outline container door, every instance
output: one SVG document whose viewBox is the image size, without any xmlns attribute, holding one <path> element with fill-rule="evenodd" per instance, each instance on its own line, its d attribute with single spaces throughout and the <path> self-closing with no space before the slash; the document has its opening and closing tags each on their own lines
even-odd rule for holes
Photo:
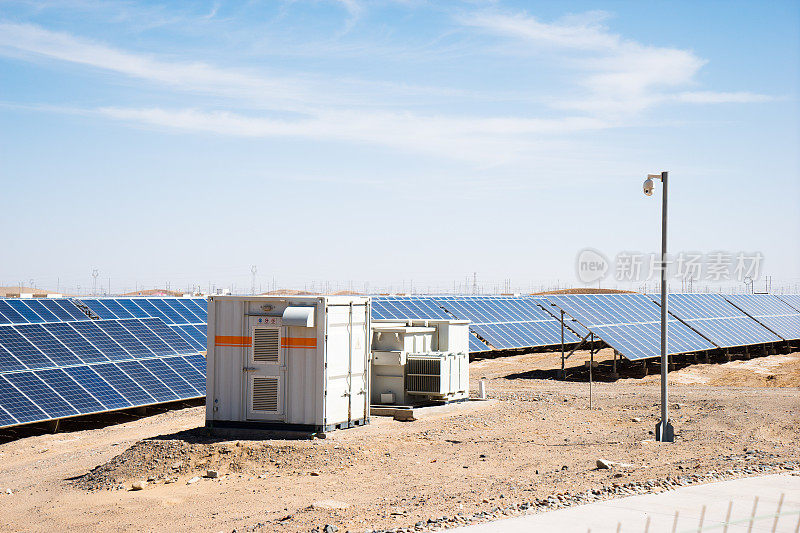
<svg viewBox="0 0 800 533">
<path fill-rule="evenodd" d="M 286 373 L 286 367 L 285 356 L 281 347 L 281 326 L 252 326 L 251 332 L 252 342 L 245 368 L 246 383 L 245 406 L 248 419 L 259 420 L 284 420 L 284 407 L 283 403 Z"/>
</svg>

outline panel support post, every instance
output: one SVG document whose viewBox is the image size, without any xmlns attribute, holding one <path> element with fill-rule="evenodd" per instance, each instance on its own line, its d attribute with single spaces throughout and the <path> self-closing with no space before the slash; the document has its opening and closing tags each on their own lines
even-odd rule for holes
<svg viewBox="0 0 800 533">
<path fill-rule="evenodd" d="M 594 341 L 593 334 L 592 332 L 591 337 L 590 351 L 589 374 L 589 409 L 591 410 L 593 408 L 592 395 L 593 371 L 593 367 L 594 359 L 593 361 L 594 349 Z"/>
<path fill-rule="evenodd" d="M 559 379 L 564 380 L 565 378 L 565 360 L 564 327 L 564 311 L 562 310 L 560 311 L 561 325 L 561 368 L 559 376 Z"/>
<path fill-rule="evenodd" d="M 666 273 L 667 235 L 668 193 L 668 172 L 661 172 L 662 192 L 661 265 L 661 352 L 661 419 L 656 426 L 656 441 L 665 442 L 674 442 L 674 430 L 669 420 L 667 390 L 668 371 L 667 314 L 668 305 Z"/>
</svg>

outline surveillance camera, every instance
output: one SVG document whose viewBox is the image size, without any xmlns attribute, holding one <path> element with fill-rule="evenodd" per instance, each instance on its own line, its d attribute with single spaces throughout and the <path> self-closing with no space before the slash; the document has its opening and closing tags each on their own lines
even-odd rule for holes
<svg viewBox="0 0 800 533">
<path fill-rule="evenodd" d="M 653 180 L 651 178 L 647 178 L 644 182 L 643 186 L 643 190 L 645 195 L 650 196 L 653 194 L 654 184 Z"/>
</svg>

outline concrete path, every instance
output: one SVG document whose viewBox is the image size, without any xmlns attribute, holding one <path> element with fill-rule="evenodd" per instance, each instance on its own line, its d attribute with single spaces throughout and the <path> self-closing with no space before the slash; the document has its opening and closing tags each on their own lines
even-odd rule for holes
<svg viewBox="0 0 800 533">
<path fill-rule="evenodd" d="M 728 533 L 763 532 L 800 533 L 800 476 L 780 474 L 760 477 L 732 480 L 680 488 L 670 492 L 622 498 L 553 511 L 458 528 L 449 531 L 453 533 L 530 533 L 534 532 L 593 533 L 611 532 L 632 533 L 679 533 L 698 532 L 703 506 L 706 506 L 702 528 L 703 532 L 722 532 L 730 501 L 732 505 Z M 775 529 L 775 514 L 782 493 L 784 497 L 780 516 Z M 756 497 L 758 497 L 755 519 L 750 530 L 750 519 Z M 678 514 L 677 524 L 674 528 L 676 510 Z"/>
</svg>

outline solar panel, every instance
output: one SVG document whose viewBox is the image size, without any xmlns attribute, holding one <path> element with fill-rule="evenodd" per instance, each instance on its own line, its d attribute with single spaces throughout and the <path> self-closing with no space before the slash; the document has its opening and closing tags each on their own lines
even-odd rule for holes
<svg viewBox="0 0 800 533">
<path fill-rule="evenodd" d="M 790 295 L 780 295 L 779 298 L 786 303 L 796 310 L 800 312 L 800 295 L 796 294 Z"/>
<path fill-rule="evenodd" d="M 150 329 L 138 319 L 120 320 L 119 324 L 127 330 L 138 340 L 143 344 L 153 353 L 157 355 L 173 355 L 177 353 L 172 348 Z"/>
<path fill-rule="evenodd" d="M 188 317 L 191 323 L 196 323 L 205 322 L 206 320 L 199 317 L 200 311 L 195 312 L 196 308 L 189 299 L 176 299 L 172 301 L 179 312 L 181 311 L 177 307 L 182 307 L 185 311 L 181 314 L 186 317 Z"/>
<path fill-rule="evenodd" d="M 141 308 L 145 312 L 150 316 L 159 318 L 167 324 L 173 324 L 174 320 L 168 316 L 151 302 L 149 299 L 141 298 L 137 298 L 133 302 Z"/>
<path fill-rule="evenodd" d="M 125 361 L 116 364 L 119 369 L 120 369 L 142 386 L 145 390 L 159 402 L 172 401 L 178 399 L 178 395 L 168 387 L 154 375 L 150 372 L 138 361 Z"/>
<path fill-rule="evenodd" d="M 660 356 L 660 310 L 657 304 L 642 294 L 574 294 L 572 295 L 550 295 L 546 298 L 575 319 L 601 339 L 628 359 L 635 360 Z M 714 345 L 681 322 L 675 319 L 668 319 L 667 351 L 671 354 L 682 353 L 714 349 Z"/>
<path fill-rule="evenodd" d="M 171 325 L 170 328 L 187 343 L 195 349 L 198 350 L 203 350 L 205 345 L 200 342 L 194 338 L 194 336 L 183 329 L 183 328 L 187 326 L 183 326 Z"/>
<path fill-rule="evenodd" d="M 29 369 L 43 368 L 47 368 L 55 366 L 53 362 L 23 336 L 12 326 L 2 326 L 0 329 L 0 343 L 4 348 Z"/>
<path fill-rule="evenodd" d="M 111 385 L 89 366 L 66 368 L 64 372 L 72 378 L 79 386 L 88 391 L 92 391 L 92 393 L 103 405 L 108 410 L 120 409 L 132 406 L 132 403 L 127 400 L 114 389 Z"/>
<path fill-rule="evenodd" d="M 182 300 L 183 303 L 188 307 L 200 318 L 202 322 L 207 322 L 207 301 L 204 299 L 193 299 Z"/>
<path fill-rule="evenodd" d="M 25 303 L 25 301 L 18 299 L 9 299 L 5 302 L 26 320 L 25 322 L 35 323 L 44 322 L 44 320 L 29 307 Z"/>
<path fill-rule="evenodd" d="M 77 321 L 87 321 L 91 319 L 73 302 L 68 300 L 63 299 L 61 300 L 52 300 Z"/>
<path fill-rule="evenodd" d="M 55 315 L 46 307 L 43 304 L 40 300 L 32 299 L 21 300 L 22 302 L 40 317 L 45 322 L 57 322 L 62 320 L 59 317 Z"/>
<path fill-rule="evenodd" d="M 103 306 L 111 312 L 115 316 L 112 318 L 118 318 L 123 319 L 128 318 L 132 318 L 135 316 L 125 309 L 117 300 L 108 298 L 110 299 L 104 299 L 100 301 Z"/>
<path fill-rule="evenodd" d="M 205 372 L 201 373 L 195 367 L 188 363 L 186 359 L 181 357 L 172 357 L 170 358 L 165 358 L 163 361 L 180 375 L 184 379 L 188 381 L 198 392 L 201 395 L 205 395 L 206 387 L 206 379 Z"/>
<path fill-rule="evenodd" d="M 19 333 L 52 361 L 57 366 L 69 366 L 83 363 L 75 354 L 61 343 L 40 324 L 28 324 L 14 327 Z"/>
<path fill-rule="evenodd" d="M 180 336 L 176 333 L 174 329 L 166 325 L 159 319 L 152 318 L 150 319 L 142 319 L 141 322 L 157 335 L 161 339 L 169 345 L 176 353 L 183 354 L 193 353 L 197 350 Z"/>
<path fill-rule="evenodd" d="M 152 299 L 148 299 L 148 302 L 155 306 L 164 316 L 168 317 L 170 324 L 183 324 L 188 322 L 185 319 L 163 299 L 157 298 Z"/>
<path fill-rule="evenodd" d="M 5 379 L 3 375 L 0 375 L 0 406 L 16 420 L 16 423 L 24 423 L 44 420 L 50 417 L 43 410 L 38 407 L 19 390 Z"/>
<path fill-rule="evenodd" d="M 785 340 L 795 340 L 800 339 L 800 311 L 796 310 L 790 305 L 775 295 L 767 294 L 750 294 L 746 295 L 724 295 L 727 300 L 758 321 Z"/>
<path fill-rule="evenodd" d="M 9 371 L 22 370 L 26 368 L 22 363 L 0 344 L 0 373 Z"/>
<path fill-rule="evenodd" d="M 114 364 L 105 364 L 95 365 L 89 368 L 94 371 L 110 385 L 132 405 L 148 405 L 158 403 L 156 399 L 147 392 L 124 372 Z"/>
<path fill-rule="evenodd" d="M 668 295 L 668 311 L 718 346 L 724 348 L 780 341 L 779 337 L 732 305 L 720 294 L 684 294 L 680 293 Z M 660 295 L 649 295 L 656 303 L 660 304 Z"/>
<path fill-rule="evenodd" d="M 53 320 L 54 322 L 61 321 L 71 321 L 75 319 L 72 315 L 65 310 L 57 301 L 49 299 L 43 299 L 39 302 L 42 307 L 47 309 L 51 314 L 57 318 L 57 320 Z"/>
<path fill-rule="evenodd" d="M 29 323 L 30 322 L 26 319 L 19 313 L 10 306 L 8 302 L 13 300 L 8 300 L 0 299 L 0 314 L 2 314 L 6 320 L 6 323 L 19 324 Z"/>
<path fill-rule="evenodd" d="M 108 361 L 108 358 L 105 356 L 70 324 L 66 323 L 55 323 L 42 326 L 57 339 L 84 363 L 95 363 Z"/>
<path fill-rule="evenodd" d="M 206 334 L 193 326 L 189 325 L 186 325 L 178 327 L 186 333 L 195 341 L 195 345 L 200 347 L 198 349 L 202 350 L 206 349 L 207 341 Z"/>
<path fill-rule="evenodd" d="M 35 372 L 35 375 L 74 407 L 79 413 L 84 414 L 99 412 L 107 409 L 95 397 L 82 387 L 61 369 L 50 369 Z"/>
<path fill-rule="evenodd" d="M 48 415 L 49 418 L 60 418 L 79 414 L 77 410 L 70 405 L 65 400 L 31 372 L 21 372 L 17 373 L 4 374 L 5 379 L 20 391 L 32 402 Z"/>
<path fill-rule="evenodd" d="M 106 307 L 100 300 L 94 299 L 84 299 L 79 300 L 90 309 L 95 315 L 101 319 L 113 319 L 117 318 L 115 314 Z"/>
<path fill-rule="evenodd" d="M 148 313 L 132 299 L 116 299 L 117 303 L 133 316 L 137 318 L 146 318 L 154 316 Z"/>
<path fill-rule="evenodd" d="M 130 358 L 130 354 L 112 338 L 99 328 L 95 321 L 90 322 L 72 323 L 71 326 L 95 347 L 109 360 L 114 361 Z"/>
<path fill-rule="evenodd" d="M 130 333 L 117 321 L 98 321 L 97 324 L 100 328 L 129 353 L 135 357 L 149 357 L 154 354 L 145 344 Z"/>
<path fill-rule="evenodd" d="M 169 366 L 159 359 L 142 360 L 141 363 L 146 369 L 180 397 L 190 397 L 203 394 L 193 387 L 188 381 L 184 379 Z"/>
</svg>

